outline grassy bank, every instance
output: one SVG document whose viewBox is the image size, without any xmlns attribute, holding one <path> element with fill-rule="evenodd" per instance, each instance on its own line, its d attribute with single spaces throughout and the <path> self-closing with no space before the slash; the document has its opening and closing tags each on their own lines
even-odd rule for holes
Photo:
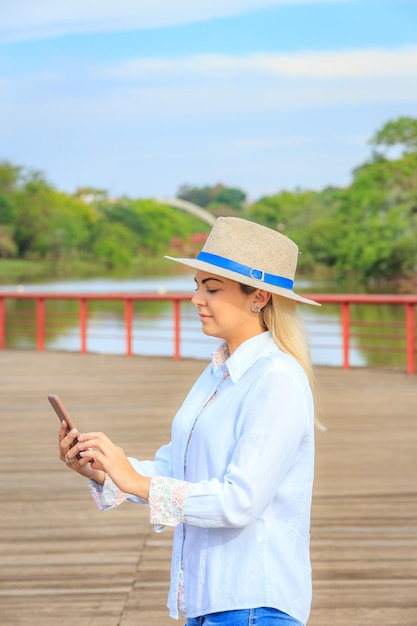
<svg viewBox="0 0 417 626">
<path fill-rule="evenodd" d="M 76 260 L 60 261 L 56 262 L 13 259 L 6 259 L 0 260 L 0 285 L 33 283 L 68 279 L 79 280 L 91 278 L 111 278 L 128 279 L 163 276 L 173 276 L 190 271 L 190 268 L 168 261 L 162 257 L 148 257 L 143 256 L 135 258 L 129 266 L 110 270 L 103 264 Z M 329 268 L 319 266 L 306 276 L 298 270 L 296 281 L 306 280 L 319 285 L 319 291 L 324 292 L 330 291 L 352 293 L 415 293 L 417 288 L 417 277 L 405 278 L 399 278 L 394 281 L 370 281 L 365 285 L 353 279 L 337 279 Z M 184 256 L 175 251 L 173 256 Z"/>
<path fill-rule="evenodd" d="M 2 259 L 0 262 L 0 284 L 10 284 L 24 282 L 35 282 L 44 279 L 53 274 L 54 270 L 54 264 L 48 261 L 28 261 L 17 259 Z"/>
<path fill-rule="evenodd" d="M 4 285 L 11 284 L 40 282 L 59 279 L 77 279 L 103 277 L 124 278 L 130 278 L 150 276 L 167 275 L 178 273 L 178 267 L 172 267 L 178 265 L 168 262 L 165 258 L 137 257 L 132 262 L 130 266 L 110 270 L 103 264 L 96 262 L 89 262 L 77 260 L 57 261 L 49 261 L 10 259 L 4 259 L 0 261 L 0 284 Z"/>
</svg>

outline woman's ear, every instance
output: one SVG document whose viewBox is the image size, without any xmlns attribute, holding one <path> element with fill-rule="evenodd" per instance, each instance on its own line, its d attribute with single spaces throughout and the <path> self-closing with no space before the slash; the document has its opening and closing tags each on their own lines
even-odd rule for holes
<svg viewBox="0 0 417 626">
<path fill-rule="evenodd" d="M 270 299 L 271 295 L 271 293 L 260 289 L 254 294 L 253 303 L 253 304 L 258 306 L 261 310 L 262 309 L 266 306 Z"/>
</svg>

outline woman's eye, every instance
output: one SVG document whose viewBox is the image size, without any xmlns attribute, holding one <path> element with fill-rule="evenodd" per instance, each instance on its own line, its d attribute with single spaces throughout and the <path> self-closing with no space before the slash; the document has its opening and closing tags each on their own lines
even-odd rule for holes
<svg viewBox="0 0 417 626">
<path fill-rule="evenodd" d="M 207 288 L 207 293 L 208 293 L 212 294 L 217 292 L 219 290 L 217 289 L 211 289 Z"/>
</svg>

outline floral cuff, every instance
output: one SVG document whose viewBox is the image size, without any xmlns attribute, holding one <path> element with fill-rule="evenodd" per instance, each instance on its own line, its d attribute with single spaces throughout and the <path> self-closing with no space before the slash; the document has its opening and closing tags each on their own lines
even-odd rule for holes
<svg viewBox="0 0 417 626">
<path fill-rule="evenodd" d="M 175 526 L 184 521 L 184 504 L 188 493 L 189 483 L 180 480 L 159 476 L 151 477 L 149 497 L 150 517 L 150 523 L 160 526 Z"/>
<path fill-rule="evenodd" d="M 128 495 L 119 489 L 110 478 L 106 473 L 104 485 L 92 480 L 89 481 L 89 490 L 99 510 L 104 510 L 116 507 L 125 501 L 128 497 Z"/>
</svg>

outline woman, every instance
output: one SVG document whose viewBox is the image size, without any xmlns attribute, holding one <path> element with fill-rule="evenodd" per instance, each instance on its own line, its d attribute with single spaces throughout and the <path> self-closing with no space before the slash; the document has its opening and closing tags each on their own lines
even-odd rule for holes
<svg viewBox="0 0 417 626">
<path fill-rule="evenodd" d="M 65 421 L 60 431 L 60 457 L 70 467 L 90 479 L 90 489 L 100 509 L 116 506 L 125 500 L 149 503 L 151 521 L 159 531 L 166 525 L 175 527 L 171 571 L 171 585 L 168 604 L 171 618 L 187 617 L 187 626 L 305 624 L 309 615 L 311 600 L 311 572 L 309 556 L 309 534 L 314 455 L 314 417 L 309 352 L 302 324 L 297 315 L 297 302 L 316 304 L 292 291 L 298 255 L 297 244 L 275 231 L 240 218 L 218 218 L 203 249 L 196 259 L 171 259 L 196 269 L 196 290 L 192 300 L 199 313 L 204 333 L 222 339 L 223 343 L 210 364 L 195 383 L 173 421 L 171 442 L 159 449 L 153 462 L 129 458 L 102 433 L 89 433 L 78 436 L 78 444 L 71 446 L 78 434 L 76 430 L 67 435 Z"/>
</svg>

